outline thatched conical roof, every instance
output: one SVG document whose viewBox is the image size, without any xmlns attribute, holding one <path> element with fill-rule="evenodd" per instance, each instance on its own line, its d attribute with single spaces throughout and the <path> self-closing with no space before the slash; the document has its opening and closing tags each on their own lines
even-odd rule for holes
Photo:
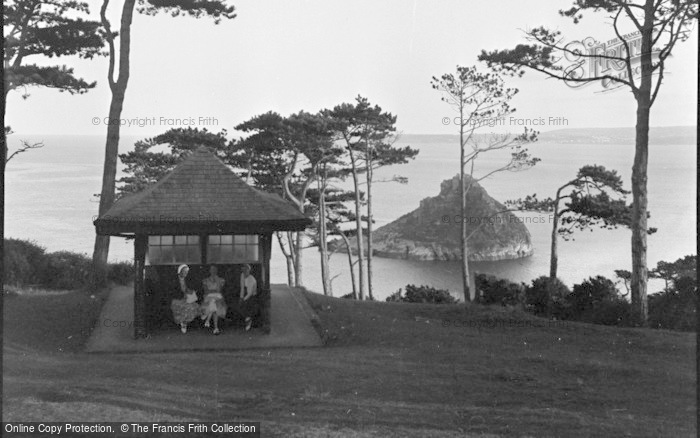
<svg viewBox="0 0 700 438">
<path fill-rule="evenodd" d="M 252 233 L 289 230 L 302 230 L 312 223 L 294 205 L 278 196 L 255 189 L 243 181 L 225 164 L 203 145 L 156 183 L 140 192 L 126 196 L 118 200 L 107 213 L 97 218 L 94 223 L 98 234 L 105 235 L 136 234 L 200 234 Z"/>
</svg>

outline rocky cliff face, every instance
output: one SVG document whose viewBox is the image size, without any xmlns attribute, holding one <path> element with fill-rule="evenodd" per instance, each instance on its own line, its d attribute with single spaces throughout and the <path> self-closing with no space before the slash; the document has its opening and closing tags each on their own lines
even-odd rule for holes
<svg viewBox="0 0 700 438">
<path fill-rule="evenodd" d="M 439 196 L 423 199 L 419 208 L 376 230 L 373 235 L 373 244 L 374 254 L 381 257 L 401 258 L 419 260 L 460 260 L 460 221 L 464 220 L 467 224 L 468 234 L 472 234 L 469 240 L 469 261 L 489 261 L 511 259 L 529 256 L 533 253 L 530 234 L 525 226 L 516 216 L 509 212 L 500 213 L 506 209 L 503 205 L 488 195 L 478 183 L 474 182 L 467 195 L 467 211 L 464 218 L 460 212 L 459 176 L 442 182 Z"/>
</svg>

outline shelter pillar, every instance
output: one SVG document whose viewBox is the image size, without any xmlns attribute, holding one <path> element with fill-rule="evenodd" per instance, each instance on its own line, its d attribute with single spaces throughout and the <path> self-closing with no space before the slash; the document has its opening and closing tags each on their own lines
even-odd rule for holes
<svg viewBox="0 0 700 438">
<path fill-rule="evenodd" d="M 271 329 L 271 304 L 270 271 L 271 246 L 272 238 L 271 232 L 261 235 L 262 257 L 262 261 L 261 265 L 262 269 L 261 273 L 262 285 L 261 303 L 262 307 L 261 311 L 262 321 L 262 327 L 264 332 L 269 334 Z"/>
<path fill-rule="evenodd" d="M 134 283 L 134 339 L 143 338 L 147 336 L 146 318 L 146 302 L 145 279 L 145 258 L 147 247 L 147 236 L 142 234 L 137 234 L 135 238 L 134 249 L 134 266 L 135 270 Z"/>
</svg>

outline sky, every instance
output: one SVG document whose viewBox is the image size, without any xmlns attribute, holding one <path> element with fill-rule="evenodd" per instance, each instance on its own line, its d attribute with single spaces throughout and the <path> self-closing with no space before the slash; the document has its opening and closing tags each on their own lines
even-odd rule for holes
<svg viewBox="0 0 700 438">
<path fill-rule="evenodd" d="M 457 134 L 457 125 L 444 121 L 456 115 L 429 83 L 432 77 L 455 71 L 457 65 L 475 65 L 481 50 L 505 49 L 525 42 L 523 30 L 542 25 L 559 30 L 570 42 L 591 37 L 603 42 L 615 37 L 610 21 L 604 14 L 587 14 L 578 26 L 556 12 L 570 3 L 559 0 L 442 1 L 376 0 L 339 1 L 335 0 L 233 1 L 239 16 L 216 25 L 206 18 L 134 15 L 132 30 L 131 73 L 122 115 L 122 135 L 151 137 L 172 128 L 192 126 L 218 132 L 223 129 L 235 136 L 234 126 L 254 116 L 271 110 L 286 115 L 302 110 L 313 112 L 353 100 L 359 94 L 397 116 L 397 131 L 407 134 Z M 60 63 L 74 68 L 78 76 L 99 82 L 96 88 L 81 96 L 38 88 L 29 88 L 30 97 L 24 100 L 16 90 L 8 97 L 6 123 L 19 135 L 39 134 L 106 135 L 106 120 L 111 96 L 106 79 L 108 58 L 82 60 L 69 57 L 57 59 L 27 59 L 40 64 Z M 506 80 L 507 85 L 521 90 L 513 101 L 516 119 L 545 120 L 530 126 L 542 131 L 566 128 L 609 127 L 633 127 L 636 104 L 629 90 L 606 91 L 598 83 L 576 89 L 536 72 L 529 72 L 522 78 Z M 651 113 L 651 126 L 696 125 L 697 63 L 697 28 L 690 40 L 677 46 L 667 68 L 664 84 Z M 118 27 L 121 2 L 112 0 L 109 12 L 114 28 Z M 92 2 L 91 19 L 99 19 L 99 2 Z"/>
</svg>

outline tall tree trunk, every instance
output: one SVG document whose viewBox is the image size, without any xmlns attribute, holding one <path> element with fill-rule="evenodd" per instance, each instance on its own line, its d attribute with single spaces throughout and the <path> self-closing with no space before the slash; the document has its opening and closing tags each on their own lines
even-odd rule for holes
<svg viewBox="0 0 700 438">
<path fill-rule="evenodd" d="M 3 155 L 0 170 L 0 217 L 5 218 L 5 173 L 8 155 L 7 130 L 7 126 L 3 124 L 2 145 L 1 146 Z M 1 116 L 3 121 L 5 121 L 8 96 L 11 89 L 7 81 L 3 80 L 1 85 L 3 89 L 4 99 L 2 103 L 2 112 Z M 15 67 L 20 67 L 26 49 L 21 46 L 17 48 L 17 55 L 13 63 Z M 4 254 L 4 219 L 0 225 L 0 250 L 0 254 Z M 0 262 L 0 286 L 4 285 L 5 275 L 5 264 Z M 27 13 L 24 17 L 22 27 L 26 28 L 32 14 Z M 4 60 L 5 75 L 10 66 L 9 59 Z"/>
<path fill-rule="evenodd" d="M 296 268 L 297 264 L 296 259 L 296 243 L 293 232 L 287 231 L 285 234 L 287 242 L 289 249 L 289 254 L 288 267 L 290 262 L 291 262 L 292 271 L 294 275 L 294 282 L 289 286 L 296 285 Z"/>
<path fill-rule="evenodd" d="M 284 177 L 282 186 L 283 192 L 283 197 L 292 201 L 303 216 L 305 212 L 304 206 L 308 189 L 313 182 L 314 176 L 309 177 L 304 183 L 300 193 L 298 197 L 293 194 L 289 182 L 293 175 L 296 165 L 299 153 L 295 152 L 293 161 Z M 294 236 L 291 232 L 287 232 L 290 248 L 290 252 L 293 258 L 295 278 L 295 287 L 303 287 L 302 276 L 302 253 L 305 233 L 298 230 Z M 315 167 L 313 171 L 318 171 Z"/>
<path fill-rule="evenodd" d="M 3 135 L 2 140 L 3 144 L 1 145 L 2 149 L 3 156 L 1 165 L 1 169 L 2 173 L 0 182 L 2 190 L 2 202 L 0 202 L 0 208 L 4 212 L 4 192 L 5 170 L 7 159 L 8 154 L 7 133 L 6 126 L 3 126 Z M 2 105 L 2 119 L 5 120 L 6 109 L 7 105 L 7 100 L 10 89 L 6 85 L 5 81 L 3 81 L 2 85 L 4 93 L 4 99 Z M 4 221 L 0 226 L 4 231 Z M 4 67 L 7 69 L 7 66 Z"/>
<path fill-rule="evenodd" d="M 4 207 L 5 205 L 5 173 L 7 154 L 7 134 L 3 126 L 2 143 L 2 148 L 3 158 L 0 164 L 0 214 L 4 219 L 5 213 Z M 5 254 L 4 243 L 4 220 L 0 224 L 0 254 Z M 4 263 L 0 263 L 0 285 L 4 285 L 5 276 Z M 2 106 L 2 119 L 5 119 L 6 98 Z M 7 90 L 5 90 L 5 96 L 7 96 Z M 3 87 L 5 86 L 3 81 Z"/>
<path fill-rule="evenodd" d="M 553 219 L 553 224 L 551 234 L 550 263 L 550 269 L 549 273 L 550 285 L 554 282 L 557 276 L 558 262 L 558 230 L 559 212 L 560 188 L 557 192 L 555 200 Z"/>
<path fill-rule="evenodd" d="M 647 210 L 648 206 L 647 189 L 647 179 L 649 127 L 652 81 L 652 54 L 653 22 L 654 18 L 653 9 L 653 2 L 647 0 L 645 8 L 645 16 L 642 34 L 641 63 L 642 74 L 639 89 L 635 96 L 637 103 L 635 146 L 635 154 L 632 172 L 632 219 L 631 223 L 632 235 L 631 239 L 632 261 L 631 286 L 631 302 L 638 321 L 642 325 L 646 325 L 648 312 L 647 301 L 647 283 L 648 279 L 647 258 Z"/>
<path fill-rule="evenodd" d="M 553 223 L 551 234 L 550 263 L 549 281 L 547 287 L 547 302 L 546 313 L 547 317 L 551 317 L 551 312 L 553 305 L 554 285 L 557 278 L 558 262 L 558 225 L 560 213 L 559 212 L 559 208 L 560 194 L 563 187 L 557 191 L 555 201 Z"/>
<path fill-rule="evenodd" d="M 367 182 L 367 275 L 368 295 L 370 300 L 374 300 L 372 278 L 373 278 L 372 263 L 373 258 L 372 241 L 373 222 L 372 201 L 372 183 L 373 175 L 371 149 L 367 146 L 366 154 L 367 160 L 366 176 Z"/>
<path fill-rule="evenodd" d="M 294 263 L 295 271 L 295 287 L 303 287 L 302 274 L 302 262 L 303 242 L 304 232 L 298 230 L 295 234 L 295 238 L 296 242 L 295 247 L 295 265 Z"/>
<path fill-rule="evenodd" d="M 468 241 L 466 215 L 466 199 L 465 176 L 465 146 L 464 142 L 463 109 L 460 105 L 460 190 L 461 236 L 462 276 L 464 300 L 467 302 L 471 301 L 469 265 L 468 258 Z"/>
<path fill-rule="evenodd" d="M 638 102 L 636 133 L 636 148 L 632 176 L 632 193 L 633 197 L 632 210 L 632 236 L 631 241 L 632 249 L 631 299 L 633 308 L 640 324 L 646 325 L 648 312 L 647 301 L 647 283 L 648 279 L 647 258 L 647 209 L 648 205 L 647 188 L 648 142 L 649 114 L 648 95 L 646 99 L 641 98 Z"/>
<path fill-rule="evenodd" d="M 554 282 L 557 276 L 558 261 L 557 246 L 557 221 L 555 215 L 555 220 L 551 234 L 550 264 L 550 270 L 549 274 L 550 282 Z"/>
<path fill-rule="evenodd" d="M 351 246 L 349 240 L 345 234 L 341 230 L 340 234 L 345 244 L 348 256 L 348 260 L 351 280 L 353 298 L 357 300 L 359 298 L 356 285 L 356 281 L 354 267 L 354 263 L 352 257 L 352 251 Z"/>
<path fill-rule="evenodd" d="M 364 287 L 364 279 L 365 275 L 364 266 L 364 239 L 362 225 L 361 206 L 361 202 L 358 177 L 359 178 L 354 156 L 351 147 L 348 148 L 352 167 L 352 172 L 355 195 L 355 203 L 356 225 L 357 234 L 356 236 L 358 255 L 359 291 L 359 300 L 365 300 Z"/>
<path fill-rule="evenodd" d="M 113 120 L 119 120 L 123 106 L 124 92 L 113 93 L 112 101 L 110 105 L 108 131 L 105 150 L 105 158 L 103 168 L 103 177 L 99 208 L 99 216 L 104 215 L 114 203 L 115 195 L 115 182 L 119 142 L 120 132 L 119 134 L 120 123 L 112 123 Z M 97 235 L 95 241 L 93 256 L 93 261 L 95 273 L 100 281 L 104 278 L 109 251 L 110 237 L 108 236 Z"/>
<path fill-rule="evenodd" d="M 110 64 L 108 78 L 112 94 L 112 99 L 110 103 L 102 183 L 99 208 L 98 212 L 100 216 L 104 215 L 114 203 L 115 195 L 115 182 L 119 149 L 120 127 L 120 120 L 129 78 L 130 34 L 130 27 L 132 22 L 135 0 L 126 0 L 123 6 L 119 36 L 119 73 L 116 82 L 113 78 L 115 58 L 113 41 L 110 45 Z M 96 284 L 101 284 L 106 277 L 106 268 L 109 251 L 109 236 L 102 236 L 96 235 L 93 256 L 93 279 Z M 105 13 L 109 0 L 104 0 L 102 11 L 103 24 L 106 20 Z"/>
<path fill-rule="evenodd" d="M 319 191 L 319 247 L 321 263 L 322 284 L 323 286 L 324 295 L 328 296 L 332 296 L 332 286 L 330 281 L 328 249 L 327 242 L 326 212 L 325 195 L 325 187 L 326 189 L 325 179 L 319 178 L 317 182 L 317 186 Z"/>
<path fill-rule="evenodd" d="M 295 283 L 294 278 L 294 265 L 293 258 L 291 254 L 283 244 L 283 238 L 280 232 L 276 232 L 276 234 L 280 248 L 285 258 L 286 262 L 288 282 L 288 286 L 293 287 Z"/>
<path fill-rule="evenodd" d="M 288 277 L 288 286 L 293 287 L 295 286 L 294 265 L 293 259 L 290 255 L 286 255 L 285 257 Z"/>
</svg>

